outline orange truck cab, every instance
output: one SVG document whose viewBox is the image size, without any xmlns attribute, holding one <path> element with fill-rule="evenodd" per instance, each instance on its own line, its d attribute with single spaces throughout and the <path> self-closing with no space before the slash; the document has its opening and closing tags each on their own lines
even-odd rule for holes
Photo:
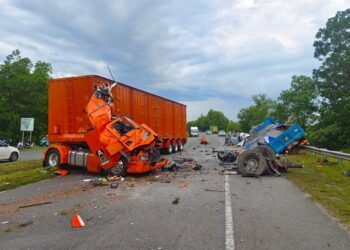
<svg viewBox="0 0 350 250">
<path fill-rule="evenodd" d="M 94 81 L 94 85 L 81 83 L 73 86 L 67 77 L 67 81 L 63 80 L 57 82 L 49 83 L 49 127 L 48 137 L 51 144 L 45 152 L 43 166 L 57 166 L 68 165 L 84 167 L 90 172 L 100 173 L 103 170 L 111 174 L 124 176 L 128 173 L 143 173 L 166 165 L 168 161 L 160 156 L 157 146 L 160 141 L 156 132 L 150 128 L 145 124 L 139 124 L 131 118 L 123 114 L 114 115 L 112 90 L 116 83 L 109 81 Z M 81 95 L 90 91 L 83 91 L 90 86 L 94 88 L 90 90 L 91 96 Z"/>
</svg>

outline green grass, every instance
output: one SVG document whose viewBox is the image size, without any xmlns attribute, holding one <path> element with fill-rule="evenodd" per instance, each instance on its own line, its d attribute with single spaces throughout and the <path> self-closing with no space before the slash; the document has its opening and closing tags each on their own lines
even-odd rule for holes
<svg viewBox="0 0 350 250">
<path fill-rule="evenodd" d="M 0 163 L 0 191 L 9 190 L 21 186 L 39 181 L 54 176 L 54 169 L 50 168 L 42 168 L 42 160 L 29 160 L 27 161 L 22 161 L 7 163 Z"/>
<path fill-rule="evenodd" d="M 288 156 L 288 159 L 304 164 L 304 169 L 288 169 L 286 177 L 298 186 L 303 191 L 311 195 L 311 199 L 315 200 L 326 208 L 333 216 L 337 218 L 350 229 L 350 176 L 343 176 L 343 171 L 347 171 L 350 170 L 350 162 L 345 161 L 341 164 L 338 164 L 338 160 L 327 156 L 327 162 L 319 161 L 325 157 L 320 155 L 315 156 L 310 153 L 305 154 L 301 154 L 290 156 Z"/>
</svg>

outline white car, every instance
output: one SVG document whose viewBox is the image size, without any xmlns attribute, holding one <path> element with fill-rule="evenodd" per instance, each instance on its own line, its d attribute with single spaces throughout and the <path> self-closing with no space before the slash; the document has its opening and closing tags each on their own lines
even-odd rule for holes
<svg viewBox="0 0 350 250">
<path fill-rule="evenodd" d="M 13 147 L 4 142 L 0 140 L 0 160 L 6 160 L 13 161 L 17 161 L 20 155 L 19 150 L 15 147 Z"/>
</svg>

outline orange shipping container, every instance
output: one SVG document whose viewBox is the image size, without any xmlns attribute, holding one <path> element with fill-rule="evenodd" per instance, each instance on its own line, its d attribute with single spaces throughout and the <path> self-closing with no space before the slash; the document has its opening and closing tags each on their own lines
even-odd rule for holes
<svg viewBox="0 0 350 250">
<path fill-rule="evenodd" d="M 119 83 L 112 91 L 114 102 L 114 113 L 117 115 L 123 114 L 131 117 L 140 124 L 144 123 L 156 131 L 158 135 L 163 141 L 162 147 L 170 153 L 174 151 L 181 150 L 187 140 L 186 119 L 186 106 L 179 103 L 141 90 L 121 83 Z M 89 123 L 84 109 L 90 98 L 95 87 L 101 84 L 110 85 L 115 81 L 99 76 L 91 75 L 86 76 L 72 77 L 53 79 L 49 81 L 49 106 L 48 111 L 49 117 L 48 122 L 48 133 L 50 142 L 70 142 L 75 143 L 79 142 L 84 143 L 84 135 L 89 128 Z"/>
</svg>

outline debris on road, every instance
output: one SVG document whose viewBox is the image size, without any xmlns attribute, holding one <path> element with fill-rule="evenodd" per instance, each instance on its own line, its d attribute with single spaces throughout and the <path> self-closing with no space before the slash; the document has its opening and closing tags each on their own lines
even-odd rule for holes
<svg viewBox="0 0 350 250">
<path fill-rule="evenodd" d="M 202 165 L 201 165 L 191 158 L 177 158 L 179 159 L 174 159 L 174 161 L 170 163 L 170 164 L 163 167 L 162 166 L 162 171 L 179 171 L 177 172 L 186 171 L 197 171 L 202 169 Z"/>
<path fill-rule="evenodd" d="M 91 180 L 90 183 L 95 186 L 99 186 L 108 185 L 108 179 L 106 178 L 95 178 Z"/>
<path fill-rule="evenodd" d="M 27 205 L 19 206 L 19 208 L 26 208 L 31 207 L 44 205 L 54 203 L 51 201 L 47 201 L 49 202 L 44 202 L 31 204 Z"/>
<path fill-rule="evenodd" d="M 207 145 L 208 143 L 208 139 L 207 141 L 206 137 L 203 136 L 200 141 L 200 144 Z"/>
<path fill-rule="evenodd" d="M 209 189 L 205 189 L 206 192 L 224 192 L 224 190 L 219 190 Z"/>
<path fill-rule="evenodd" d="M 172 202 L 172 204 L 177 205 L 179 202 L 180 198 L 176 197 Z"/>
<path fill-rule="evenodd" d="M 69 174 L 69 171 L 64 169 L 59 169 L 55 171 L 55 174 L 63 176 L 65 176 Z"/>
<path fill-rule="evenodd" d="M 180 183 L 179 187 L 182 188 L 187 188 L 188 187 L 188 183 Z"/>
<path fill-rule="evenodd" d="M 111 188 L 116 189 L 118 187 L 118 183 L 114 182 L 113 181 L 110 185 Z"/>
<path fill-rule="evenodd" d="M 225 150 L 223 151 L 217 151 L 217 155 L 218 159 L 222 162 L 235 162 L 237 158 L 238 153 L 235 151 Z"/>
<path fill-rule="evenodd" d="M 84 222 L 80 216 L 81 215 L 75 214 L 74 214 L 72 219 L 72 223 L 71 224 L 73 228 L 85 227 L 83 226 L 85 226 L 85 223 Z"/>
</svg>

